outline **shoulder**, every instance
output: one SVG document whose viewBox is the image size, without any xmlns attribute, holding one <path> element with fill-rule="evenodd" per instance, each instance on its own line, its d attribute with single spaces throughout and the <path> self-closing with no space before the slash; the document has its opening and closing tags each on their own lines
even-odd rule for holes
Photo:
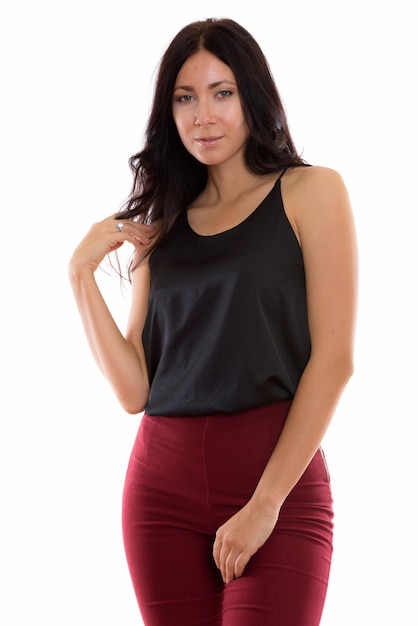
<svg viewBox="0 0 418 626">
<path fill-rule="evenodd" d="M 349 198 L 345 183 L 340 173 L 333 169 L 321 166 L 294 167 L 284 174 L 282 185 L 282 193 L 285 210 L 299 240 L 304 227 L 312 228 L 315 224 L 318 228 L 323 221 L 328 221 L 332 215 L 351 210 Z"/>
<path fill-rule="evenodd" d="M 284 184 L 292 194 L 296 195 L 300 202 L 310 199 L 310 203 L 317 198 L 323 200 L 328 197 L 329 198 L 335 197 L 341 194 L 345 195 L 346 189 L 343 179 L 340 173 L 333 169 L 321 166 L 308 166 L 293 168 L 284 175 Z"/>
</svg>

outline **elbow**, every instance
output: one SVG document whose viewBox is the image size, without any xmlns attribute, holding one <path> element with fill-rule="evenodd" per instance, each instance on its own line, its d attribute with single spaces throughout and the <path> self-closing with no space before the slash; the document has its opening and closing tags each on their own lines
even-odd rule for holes
<svg viewBox="0 0 418 626">
<path fill-rule="evenodd" d="M 129 400 L 125 399 L 123 400 L 119 399 L 120 404 L 121 404 L 124 411 L 130 415 L 136 415 L 143 412 L 147 401 L 140 399 L 133 399 Z"/>
<path fill-rule="evenodd" d="M 140 409 L 140 405 L 135 406 L 133 405 L 122 405 L 124 411 L 130 415 L 136 415 L 141 413 L 144 411 L 144 407 L 142 406 Z"/>
<path fill-rule="evenodd" d="M 349 367 L 347 370 L 347 382 L 349 381 L 354 374 L 355 368 L 354 361 L 352 358 L 350 361 Z"/>
<path fill-rule="evenodd" d="M 330 366 L 330 370 L 338 383 L 342 388 L 346 386 L 352 377 L 354 373 L 354 361 L 351 355 L 340 355 L 331 360 Z"/>
<path fill-rule="evenodd" d="M 323 381 L 327 381 L 332 387 L 341 391 L 348 383 L 354 373 L 354 360 L 351 352 L 338 351 L 326 354 L 317 351 L 311 355 L 310 364 L 311 371 L 316 373 Z"/>
<path fill-rule="evenodd" d="M 118 400 L 120 404 L 125 412 L 131 415 L 136 415 L 143 412 L 148 399 L 149 392 L 142 391 L 142 393 L 136 390 L 134 392 L 123 394 L 118 394 Z"/>
</svg>

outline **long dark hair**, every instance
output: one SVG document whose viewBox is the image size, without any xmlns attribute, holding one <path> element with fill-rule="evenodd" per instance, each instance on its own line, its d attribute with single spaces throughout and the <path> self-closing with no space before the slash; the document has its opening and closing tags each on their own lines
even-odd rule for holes
<svg viewBox="0 0 418 626">
<path fill-rule="evenodd" d="M 210 52 L 231 68 L 237 82 L 244 114 L 249 130 L 249 137 L 245 149 L 245 160 L 250 170 L 259 175 L 267 175 L 287 166 L 297 166 L 306 164 L 297 152 L 291 137 L 283 105 L 266 59 L 258 44 L 248 31 L 231 19 L 219 19 L 211 18 L 186 25 L 173 39 L 161 60 L 156 80 L 153 103 L 145 134 L 144 148 L 128 160 L 134 176 L 132 190 L 121 211 L 122 216 L 150 223 L 161 220 L 160 239 L 169 229 L 173 216 L 188 206 L 204 188 L 207 181 L 207 167 L 190 155 L 181 142 L 172 116 L 172 100 L 176 78 L 184 62 L 192 55 L 203 48 Z"/>
</svg>

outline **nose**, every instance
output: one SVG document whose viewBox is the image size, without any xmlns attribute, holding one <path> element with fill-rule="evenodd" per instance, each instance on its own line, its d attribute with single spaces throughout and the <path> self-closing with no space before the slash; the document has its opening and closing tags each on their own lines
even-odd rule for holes
<svg viewBox="0 0 418 626">
<path fill-rule="evenodd" d="M 209 124 L 214 121 L 214 116 L 212 108 L 207 100 L 204 101 L 200 100 L 196 109 L 195 114 L 195 126 L 204 126 Z"/>
</svg>

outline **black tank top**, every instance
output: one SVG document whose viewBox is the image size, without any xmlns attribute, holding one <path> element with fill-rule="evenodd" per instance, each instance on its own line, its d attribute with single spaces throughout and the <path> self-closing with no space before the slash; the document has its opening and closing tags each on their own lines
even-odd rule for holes
<svg viewBox="0 0 418 626">
<path fill-rule="evenodd" d="M 159 244 L 150 257 L 150 288 L 149 307 L 143 333 L 143 338 L 150 382 L 150 394 L 145 410 L 149 415 L 188 416 L 235 412 L 292 398 L 310 355 L 310 339 L 308 327 L 304 266 L 299 244 L 285 213 L 281 193 L 281 183 L 279 178 L 273 188 L 251 215 L 238 225 L 219 234 L 208 236 L 197 235 L 189 225 L 185 209 L 180 213 L 166 238 Z"/>
</svg>

